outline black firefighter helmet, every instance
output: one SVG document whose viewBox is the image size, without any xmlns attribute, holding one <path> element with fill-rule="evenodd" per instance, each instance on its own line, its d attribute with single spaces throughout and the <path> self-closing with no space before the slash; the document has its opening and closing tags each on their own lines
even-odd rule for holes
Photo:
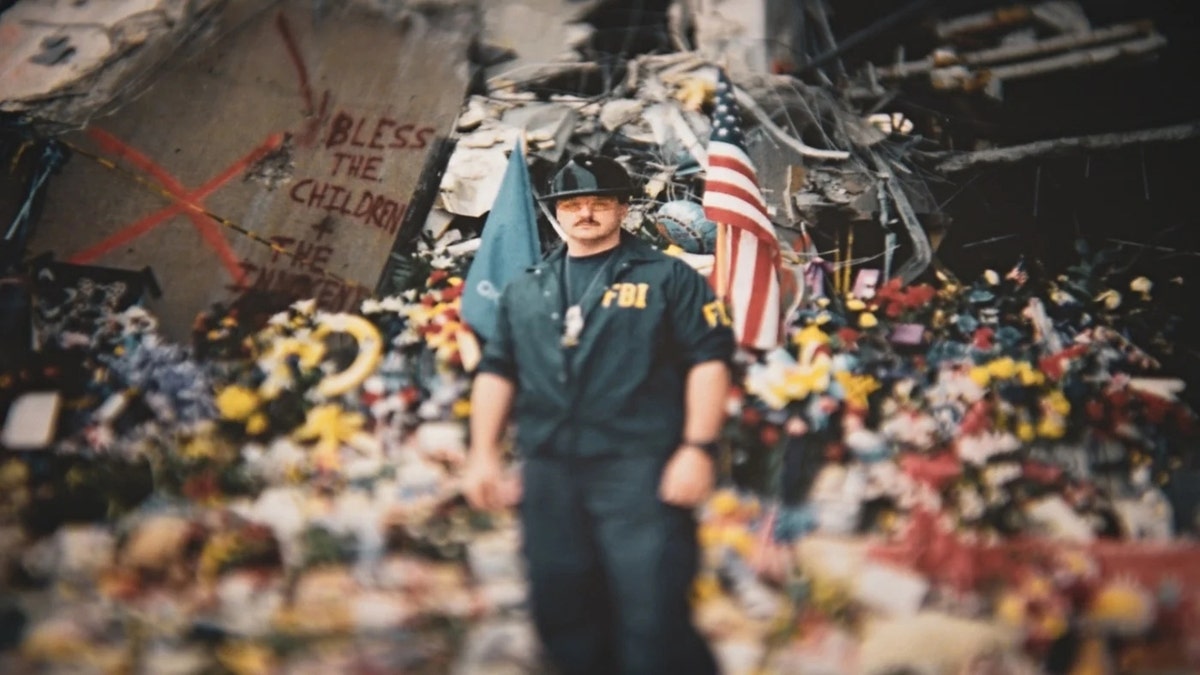
<svg viewBox="0 0 1200 675">
<path fill-rule="evenodd" d="M 633 184 L 628 174 L 620 164 L 608 158 L 582 154 L 575 156 L 556 173 L 551 181 L 548 193 L 541 198 L 545 200 L 553 200 L 583 195 L 609 195 L 626 199 L 633 195 Z"/>
</svg>

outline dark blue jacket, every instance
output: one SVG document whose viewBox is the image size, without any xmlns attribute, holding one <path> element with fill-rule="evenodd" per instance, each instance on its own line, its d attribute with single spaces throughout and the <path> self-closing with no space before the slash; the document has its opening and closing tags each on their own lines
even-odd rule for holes
<svg viewBox="0 0 1200 675">
<path fill-rule="evenodd" d="M 505 287 L 501 297 L 496 337 L 486 345 L 479 370 L 504 376 L 518 385 L 514 411 L 518 446 L 523 454 L 568 453 L 579 456 L 637 453 L 669 453 L 681 441 L 685 378 L 692 365 L 713 360 L 730 362 L 735 342 L 726 316 L 705 279 L 683 261 L 664 254 L 632 235 L 625 234 L 604 274 L 608 276 L 580 301 L 586 322 L 577 347 L 562 347 L 564 303 L 560 278 L 565 247 L 560 247 Z"/>
</svg>

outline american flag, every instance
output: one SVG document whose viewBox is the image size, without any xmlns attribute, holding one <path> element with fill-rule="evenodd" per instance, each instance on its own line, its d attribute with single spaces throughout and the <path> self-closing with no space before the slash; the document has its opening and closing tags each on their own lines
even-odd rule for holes
<svg viewBox="0 0 1200 675">
<path fill-rule="evenodd" d="M 746 152 L 738 108 L 731 83 L 723 71 L 719 74 L 713 118 L 713 129 L 708 148 L 709 163 L 702 203 L 707 217 L 718 225 L 718 245 L 712 280 L 717 295 L 730 305 L 735 334 L 740 345 L 756 349 L 771 349 L 778 346 L 780 338 L 780 291 L 778 274 L 779 246 L 774 229 L 768 217 L 754 167 Z"/>
</svg>

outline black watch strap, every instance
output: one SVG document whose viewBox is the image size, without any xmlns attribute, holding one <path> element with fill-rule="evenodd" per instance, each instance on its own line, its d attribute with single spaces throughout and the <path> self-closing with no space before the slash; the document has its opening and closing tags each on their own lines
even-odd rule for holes
<svg viewBox="0 0 1200 675">
<path fill-rule="evenodd" d="M 720 443 L 716 440 L 700 442 L 685 440 L 682 445 L 690 447 L 694 447 L 702 450 L 714 460 L 718 459 L 720 452 Z"/>
</svg>

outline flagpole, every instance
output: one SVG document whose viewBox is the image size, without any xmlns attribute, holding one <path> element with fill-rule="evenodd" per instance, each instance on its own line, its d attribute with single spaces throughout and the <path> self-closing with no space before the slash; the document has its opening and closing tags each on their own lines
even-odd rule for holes
<svg viewBox="0 0 1200 675">
<path fill-rule="evenodd" d="M 566 241 L 565 231 L 561 227 L 549 209 L 539 197 L 535 193 L 535 201 L 544 215 L 546 216 L 550 224 L 562 241 Z"/>
<path fill-rule="evenodd" d="M 719 299 L 723 302 L 727 300 L 728 282 L 728 262 L 729 258 L 728 243 L 728 227 L 718 223 L 717 228 L 716 257 L 714 261 L 716 269 L 716 292 Z"/>
<path fill-rule="evenodd" d="M 844 280 L 843 285 L 845 294 L 848 296 L 852 289 L 852 267 L 854 236 L 854 225 L 850 224 L 847 237 L 846 268 L 844 272 Z"/>
</svg>

